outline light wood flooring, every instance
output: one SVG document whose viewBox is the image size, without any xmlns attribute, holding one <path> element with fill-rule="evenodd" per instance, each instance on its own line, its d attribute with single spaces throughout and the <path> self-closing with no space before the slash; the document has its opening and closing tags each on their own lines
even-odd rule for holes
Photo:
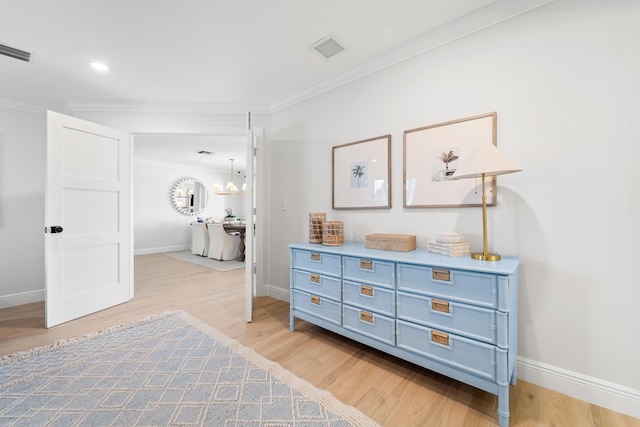
<svg viewBox="0 0 640 427">
<path fill-rule="evenodd" d="M 354 406 L 382 425 L 395 427 L 424 426 L 497 426 L 497 398 L 493 395 L 447 378 L 349 340 L 300 320 L 296 320 L 296 333 L 289 332 L 289 304 L 269 297 L 257 298 L 252 323 L 244 322 L 244 269 L 222 273 L 159 254 L 135 256 L 135 296 L 132 301 L 50 329 L 44 329 L 44 303 L 36 303 L 0 310 L 0 356 L 51 344 L 58 338 L 73 337 L 163 311 L 181 309 L 207 323 L 320 388 L 328 390 L 344 403 Z M 518 380 L 510 395 L 511 426 L 574 426 L 587 427 L 640 426 L 640 420 L 627 416 Z"/>
</svg>

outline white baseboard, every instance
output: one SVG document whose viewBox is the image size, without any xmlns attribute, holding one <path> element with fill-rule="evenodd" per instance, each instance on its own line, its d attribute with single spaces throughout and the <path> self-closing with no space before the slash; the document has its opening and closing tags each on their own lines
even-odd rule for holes
<svg viewBox="0 0 640 427">
<path fill-rule="evenodd" d="M 5 308 L 27 304 L 36 302 L 40 302 L 45 300 L 45 289 L 38 290 L 32 291 L 15 294 L 0 296 L 0 308 Z"/>
<path fill-rule="evenodd" d="M 134 249 L 134 256 L 141 255 L 160 253 L 169 252 L 174 252 L 188 250 L 192 247 L 189 245 L 174 245 L 176 246 L 171 246 L 151 248 Z"/>
<path fill-rule="evenodd" d="M 581 374 L 518 356 L 517 377 L 523 380 L 590 403 L 596 405 L 640 419 L 640 390 L 635 389 Z"/>
<path fill-rule="evenodd" d="M 268 296 L 287 302 L 291 301 L 290 300 L 290 294 L 289 289 L 284 290 L 282 288 L 270 285 L 265 285 L 266 290 Z"/>
</svg>

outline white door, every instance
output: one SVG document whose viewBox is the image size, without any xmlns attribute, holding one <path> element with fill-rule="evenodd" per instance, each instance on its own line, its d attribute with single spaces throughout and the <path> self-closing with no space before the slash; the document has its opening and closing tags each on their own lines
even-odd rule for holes
<svg viewBox="0 0 640 427">
<path fill-rule="evenodd" d="M 130 173 L 130 146 L 128 133 L 49 111 L 47 115 L 47 177 L 45 195 L 45 214 L 46 324 L 47 328 L 129 301 L 133 297 L 132 262 L 132 245 Z"/>
<path fill-rule="evenodd" d="M 252 313 L 253 303 L 255 296 L 255 271 L 254 267 L 255 263 L 255 163 L 255 142 L 253 130 L 251 112 L 247 113 L 247 169 L 247 186 L 245 204 L 247 210 L 246 221 L 245 246 L 246 296 L 246 322 L 252 322 Z"/>
</svg>

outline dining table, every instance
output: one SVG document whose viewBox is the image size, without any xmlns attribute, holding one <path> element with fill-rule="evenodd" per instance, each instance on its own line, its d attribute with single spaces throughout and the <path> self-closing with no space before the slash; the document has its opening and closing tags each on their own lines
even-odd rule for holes
<svg viewBox="0 0 640 427">
<path fill-rule="evenodd" d="M 239 233 L 240 242 L 239 245 L 239 256 L 237 257 L 237 261 L 244 262 L 245 258 L 245 245 L 246 223 L 240 223 L 228 222 L 223 224 L 225 231 L 230 232 L 235 232 Z"/>
</svg>

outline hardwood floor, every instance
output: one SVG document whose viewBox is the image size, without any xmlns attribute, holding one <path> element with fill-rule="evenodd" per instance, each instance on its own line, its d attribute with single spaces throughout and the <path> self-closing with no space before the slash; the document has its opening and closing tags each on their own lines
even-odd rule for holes
<svg viewBox="0 0 640 427">
<path fill-rule="evenodd" d="M 269 297 L 257 298 L 252 323 L 244 322 L 244 269 L 221 273 L 159 254 L 135 257 L 135 298 L 129 302 L 50 329 L 44 329 L 44 303 L 37 303 L 0 310 L 0 356 L 52 344 L 55 339 L 73 337 L 163 311 L 181 309 L 200 319 L 320 388 L 328 390 L 344 403 L 354 406 L 382 425 L 395 427 L 422 426 L 497 426 L 497 400 L 495 396 L 400 360 L 297 319 L 295 333 L 289 332 L 289 304 Z M 516 386 L 511 388 L 511 426 L 620 426 L 640 426 L 640 420 L 604 409 L 519 380 Z"/>
</svg>

